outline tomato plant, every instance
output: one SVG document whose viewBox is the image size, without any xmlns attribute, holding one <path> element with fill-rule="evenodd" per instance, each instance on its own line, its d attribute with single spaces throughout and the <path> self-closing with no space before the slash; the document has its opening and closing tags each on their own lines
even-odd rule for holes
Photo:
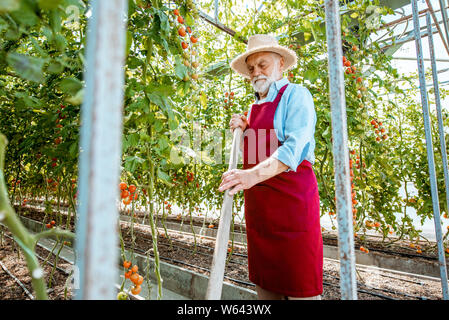
<svg viewBox="0 0 449 320">
<path fill-rule="evenodd" d="M 217 191 L 229 152 L 232 135 L 227 126 L 233 113 L 246 113 L 256 97 L 250 82 L 230 72 L 229 62 L 246 48 L 245 39 L 255 33 L 271 33 L 279 36 L 279 42 L 298 53 L 298 65 L 284 75 L 291 81 L 307 87 L 313 95 L 317 118 L 315 137 L 316 143 L 314 168 L 319 186 L 321 214 L 335 216 L 334 170 L 333 165 L 325 19 L 323 1 L 289 0 L 266 1 L 264 10 L 245 8 L 230 0 L 220 1 L 219 21 L 237 32 L 232 36 L 202 20 L 199 11 L 212 11 L 214 1 L 177 0 L 170 2 L 159 0 L 129 0 L 125 73 L 125 95 L 123 113 L 122 172 L 119 205 L 133 212 L 138 204 L 149 212 L 153 235 L 157 235 L 156 221 L 161 214 L 162 220 L 177 207 L 179 218 L 189 218 L 193 229 L 192 216 L 212 212 L 211 218 L 217 218 L 223 195 Z M 61 216 L 53 215 L 51 204 L 69 203 L 72 214 L 76 215 L 80 114 L 84 93 L 85 48 L 89 3 L 84 0 L 22 0 L 5 2 L 0 7 L 0 75 L 0 130 L 9 141 L 4 170 L 10 201 L 24 205 L 31 199 L 44 198 L 46 209 L 45 223 L 49 229 L 61 225 Z M 379 6 L 375 0 L 356 0 L 350 2 L 341 18 L 343 59 L 341 67 L 344 72 L 354 225 L 358 236 L 375 229 L 387 241 L 393 234 L 400 239 L 418 239 L 421 232 L 406 212 L 407 208 L 414 208 L 422 223 L 433 217 L 419 91 L 415 84 L 416 74 L 404 75 L 392 66 L 391 59 L 370 37 L 383 23 L 382 18 L 394 12 L 389 8 Z M 444 180 L 438 179 L 440 206 L 443 216 L 448 214 L 444 193 Z M 434 145 L 439 146 L 435 115 L 432 111 Z M 236 212 L 243 207 L 243 194 L 235 195 Z M 441 154 L 436 152 L 437 175 L 442 176 Z M 412 183 L 419 193 L 411 197 L 408 188 Z M 400 196 L 400 188 L 405 188 L 406 198 Z M 443 100 L 449 91 L 440 89 Z M 449 125 L 446 112 L 443 123 Z"/>
</svg>

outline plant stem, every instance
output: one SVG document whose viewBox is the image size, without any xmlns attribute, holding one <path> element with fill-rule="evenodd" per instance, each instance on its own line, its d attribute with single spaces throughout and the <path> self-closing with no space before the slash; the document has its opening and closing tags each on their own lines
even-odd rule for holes
<svg viewBox="0 0 449 320">
<path fill-rule="evenodd" d="M 0 220 L 9 230 L 13 235 L 15 240 L 21 247 L 24 253 L 28 268 L 32 278 L 32 285 L 38 300 L 48 300 L 44 278 L 44 273 L 40 266 L 34 251 L 35 247 L 34 238 L 28 231 L 17 216 L 9 201 L 3 173 L 5 156 L 5 151 L 7 143 L 7 139 L 4 135 L 0 134 Z"/>
</svg>

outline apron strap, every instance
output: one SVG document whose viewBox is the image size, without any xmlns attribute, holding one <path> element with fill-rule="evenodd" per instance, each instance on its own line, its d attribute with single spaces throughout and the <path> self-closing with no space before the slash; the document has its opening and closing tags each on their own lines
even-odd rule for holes
<svg viewBox="0 0 449 320">
<path fill-rule="evenodd" d="M 278 94 L 273 102 L 274 104 L 278 105 L 282 97 L 282 96 L 286 89 L 288 85 L 287 83 L 286 85 L 285 85 L 279 90 Z"/>
</svg>

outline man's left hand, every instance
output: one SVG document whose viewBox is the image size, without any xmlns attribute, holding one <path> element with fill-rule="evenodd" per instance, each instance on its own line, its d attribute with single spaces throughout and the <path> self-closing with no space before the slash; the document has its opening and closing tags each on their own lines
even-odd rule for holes
<svg viewBox="0 0 449 320">
<path fill-rule="evenodd" d="M 222 176 L 222 181 L 220 185 L 218 191 L 222 192 L 230 188 L 233 188 L 229 191 L 229 195 L 233 195 L 242 190 L 248 189 L 257 184 L 257 180 L 253 171 L 251 170 L 246 170 L 234 169 L 224 173 Z"/>
</svg>

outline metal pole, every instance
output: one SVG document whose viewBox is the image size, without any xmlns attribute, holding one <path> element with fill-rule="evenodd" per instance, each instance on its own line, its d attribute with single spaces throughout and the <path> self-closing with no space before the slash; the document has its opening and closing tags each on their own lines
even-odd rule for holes
<svg viewBox="0 0 449 320">
<path fill-rule="evenodd" d="M 232 36 L 233 38 L 237 32 L 228 27 L 217 21 L 215 21 L 215 18 L 213 18 L 200 10 L 199 9 L 199 14 L 200 18 L 219 29 Z M 240 36 L 236 39 L 243 42 L 246 44 L 247 44 L 247 39 L 244 38 Z"/>
<path fill-rule="evenodd" d="M 434 11 L 431 3 L 430 0 L 426 0 L 426 2 L 431 13 L 437 29 L 442 41 L 447 53 L 448 53 L 449 56 L 449 48 L 445 38 L 443 34 L 439 25 L 439 23 Z M 426 28 L 428 29 L 428 33 L 431 34 L 432 32 L 431 28 Z M 427 11 L 426 15 L 426 17 L 428 13 Z"/>
<path fill-rule="evenodd" d="M 444 0 L 439 0 L 440 8 L 442 14 L 442 18 L 444 26 L 446 36 L 446 40 L 448 44 L 449 42 L 449 30 L 447 14 L 445 5 Z"/>
<path fill-rule="evenodd" d="M 214 2 L 215 8 L 214 7 L 215 11 L 214 9 L 215 20 L 217 22 L 219 22 L 219 18 L 218 13 L 219 15 L 219 1 L 217 0 L 215 0 L 215 4 Z"/>
<path fill-rule="evenodd" d="M 440 214 L 439 201 L 435 167 L 431 128 L 429 110 L 429 106 L 427 96 L 424 65 L 422 47 L 421 38 L 419 34 L 420 27 L 417 6 L 417 0 L 411 0 L 413 14 L 413 18 L 415 38 L 419 76 L 420 87 L 425 133 L 427 153 L 429 168 L 429 175 L 431 187 L 431 192 L 434 216 L 439 218 Z M 437 229 L 442 227 L 438 224 Z M 442 279 L 443 275 L 441 275 Z M 435 222 L 436 224 L 436 217 Z"/>
<path fill-rule="evenodd" d="M 332 117 L 333 154 L 334 162 L 336 203 L 338 218 L 338 234 L 340 261 L 340 276 L 341 300 L 357 300 L 355 269 L 354 244 L 352 214 L 352 208 L 350 182 L 349 153 L 347 139 L 347 123 L 346 108 L 344 86 L 344 78 L 342 64 L 342 48 L 339 6 L 339 1 L 335 0 L 325 0 L 326 24 L 326 29 L 328 49 L 328 58 L 330 97 Z"/>
<path fill-rule="evenodd" d="M 435 101 L 438 121 L 439 135 L 441 148 L 445 182 L 447 208 L 449 209 L 449 180 L 447 156 L 442 114 L 441 109 L 441 104 L 438 83 L 438 77 L 435 59 L 434 50 L 433 36 L 430 34 L 428 38 L 429 42 L 429 48 L 431 60 L 433 81 L 435 94 Z M 441 220 L 440 215 L 434 212 L 434 218 L 436 238 L 437 242 L 441 277 L 443 296 L 444 301 L 449 299 L 448 290 L 448 281 L 446 264 L 441 225 Z M 426 18 L 427 27 L 429 30 L 431 22 L 429 13 L 427 13 Z"/>
<path fill-rule="evenodd" d="M 397 60 L 411 60 L 415 61 L 416 59 L 416 57 L 405 57 L 397 56 L 393 56 L 392 59 Z M 435 61 L 442 62 L 449 62 L 449 59 L 445 59 L 443 58 L 437 59 L 436 57 Z M 424 61 L 430 61 L 430 59 L 428 58 L 423 58 Z"/>
<path fill-rule="evenodd" d="M 118 236 L 117 229 L 118 213 L 117 204 L 121 157 L 122 119 L 123 101 L 126 21 L 127 7 L 127 0 L 91 0 L 92 15 L 89 24 L 86 52 L 87 64 L 85 75 L 86 85 L 81 114 L 81 120 L 79 170 L 79 198 L 76 245 L 77 262 L 80 278 L 80 287 L 75 293 L 76 300 L 114 299 L 116 295 L 115 285 L 118 280 Z"/>
<path fill-rule="evenodd" d="M 217 234 L 213 258 L 210 276 L 206 294 L 206 300 L 220 300 L 221 298 L 224 273 L 226 261 L 226 256 L 229 238 L 232 215 L 233 196 L 228 195 L 229 189 L 225 191 L 222 209 L 221 212 L 219 226 Z M 238 163 L 238 159 L 240 147 L 241 137 L 243 133 L 240 128 L 235 128 L 233 134 L 233 138 L 231 150 L 231 155 L 228 170 L 236 169 Z"/>
</svg>

